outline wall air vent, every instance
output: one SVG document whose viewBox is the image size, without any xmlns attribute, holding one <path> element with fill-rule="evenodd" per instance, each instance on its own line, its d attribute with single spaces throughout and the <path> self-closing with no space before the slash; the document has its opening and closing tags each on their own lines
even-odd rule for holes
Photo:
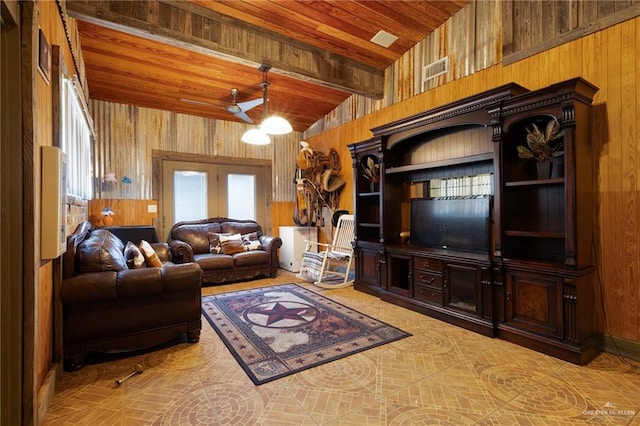
<svg viewBox="0 0 640 426">
<path fill-rule="evenodd" d="M 425 66 L 424 65 L 422 79 L 423 84 L 447 72 L 449 68 L 449 64 L 448 57 L 445 57 Z"/>
</svg>

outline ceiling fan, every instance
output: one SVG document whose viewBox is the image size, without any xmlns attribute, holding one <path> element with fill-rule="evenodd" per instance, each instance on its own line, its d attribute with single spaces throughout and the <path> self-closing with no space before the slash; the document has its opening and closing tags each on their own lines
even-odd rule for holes
<svg viewBox="0 0 640 426">
<path fill-rule="evenodd" d="M 256 99 L 251 101 L 237 103 L 238 88 L 231 88 L 231 94 L 233 98 L 233 103 L 225 108 L 230 113 L 248 123 L 253 123 L 253 120 L 245 113 L 255 107 L 260 105 L 264 102 L 263 98 Z"/>
</svg>

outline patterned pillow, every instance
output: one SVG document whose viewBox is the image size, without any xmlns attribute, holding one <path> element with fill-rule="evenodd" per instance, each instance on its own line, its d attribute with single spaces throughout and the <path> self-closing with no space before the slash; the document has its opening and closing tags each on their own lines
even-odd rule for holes
<svg viewBox="0 0 640 426">
<path fill-rule="evenodd" d="M 220 233 L 208 232 L 207 235 L 209 242 L 210 250 L 209 250 L 211 253 L 220 254 L 222 253 L 222 248 L 220 240 L 221 235 L 222 236 L 228 236 L 232 234 L 224 233 Z"/>
<path fill-rule="evenodd" d="M 240 234 L 228 235 L 230 236 L 220 235 L 220 244 L 222 248 L 222 253 L 226 255 L 231 255 L 237 253 L 244 252 L 245 250 L 242 239 Z"/>
<path fill-rule="evenodd" d="M 124 251 L 124 255 L 126 260 L 127 266 L 131 269 L 136 269 L 145 267 L 145 259 L 142 253 L 138 247 L 132 241 L 128 241 L 125 247 Z"/>
<path fill-rule="evenodd" d="M 158 257 L 150 243 L 145 240 L 141 240 L 140 245 L 140 250 L 144 256 L 146 265 L 150 267 L 162 267 L 162 262 Z"/>
<path fill-rule="evenodd" d="M 263 248 L 259 240 L 258 232 L 252 232 L 250 233 L 241 235 L 244 248 L 248 251 L 253 250 L 258 250 Z"/>
</svg>

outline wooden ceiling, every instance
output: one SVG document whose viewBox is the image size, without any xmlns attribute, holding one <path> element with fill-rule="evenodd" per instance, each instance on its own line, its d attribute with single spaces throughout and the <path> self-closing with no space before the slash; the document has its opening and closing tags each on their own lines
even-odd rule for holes
<svg viewBox="0 0 640 426">
<path fill-rule="evenodd" d="M 94 99 L 137 105 L 224 120 L 243 121 L 226 111 L 226 107 L 232 103 L 231 88 L 238 88 L 237 102 L 243 102 L 263 97 L 261 83 L 266 76 L 257 69 L 263 63 L 272 67 L 266 75 L 268 82 L 268 112 L 280 114 L 289 120 L 296 131 L 304 131 L 354 93 L 378 99 L 383 96 L 384 70 L 418 42 L 422 40 L 467 4 L 468 0 L 434 1 L 410 0 L 243 0 L 215 1 L 205 0 L 173 1 L 67 0 L 68 14 L 77 19 L 90 95 Z M 399 37 L 388 49 L 369 41 L 380 29 Z M 259 106 L 246 112 L 256 123 L 262 118 L 263 109 Z"/>
</svg>

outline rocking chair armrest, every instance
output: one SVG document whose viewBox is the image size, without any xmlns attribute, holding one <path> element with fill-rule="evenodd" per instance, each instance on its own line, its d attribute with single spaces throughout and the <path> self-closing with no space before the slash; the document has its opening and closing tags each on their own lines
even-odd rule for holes
<svg viewBox="0 0 640 426">
<path fill-rule="evenodd" d="M 329 246 L 332 252 L 333 251 L 336 249 L 347 251 L 351 251 L 353 248 L 352 246 L 344 247 L 346 246 L 333 245 L 329 245 Z"/>
<path fill-rule="evenodd" d="M 305 247 L 305 251 L 310 251 L 308 250 L 312 247 L 310 246 L 323 247 L 327 247 L 327 248 L 331 246 L 330 244 L 324 243 L 319 242 L 310 240 L 305 240 L 306 245 Z"/>
</svg>

